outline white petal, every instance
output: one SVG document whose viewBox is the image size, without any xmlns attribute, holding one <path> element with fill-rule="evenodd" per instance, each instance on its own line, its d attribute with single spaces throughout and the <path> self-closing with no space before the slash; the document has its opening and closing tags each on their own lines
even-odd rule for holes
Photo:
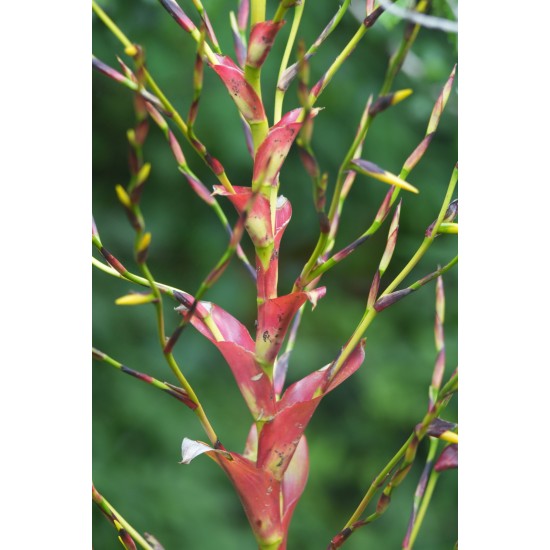
<svg viewBox="0 0 550 550">
<path fill-rule="evenodd" d="M 182 459 L 181 464 L 188 464 L 196 457 L 206 452 L 211 451 L 217 451 L 208 445 L 199 441 L 192 440 L 184 437 L 182 444 Z"/>
</svg>

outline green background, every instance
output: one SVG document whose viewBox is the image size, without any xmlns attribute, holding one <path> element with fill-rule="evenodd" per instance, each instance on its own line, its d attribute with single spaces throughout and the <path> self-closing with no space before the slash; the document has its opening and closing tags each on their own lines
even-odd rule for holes
<svg viewBox="0 0 550 550">
<path fill-rule="evenodd" d="M 353 377 L 323 400 L 306 431 L 310 452 L 310 479 L 290 527 L 289 548 L 323 549 L 346 522 L 376 474 L 396 452 L 425 413 L 435 354 L 433 331 L 435 293 L 433 282 L 380 315 L 368 330 L 365 363 Z M 201 456 L 188 466 L 179 465 L 182 437 L 206 439 L 194 415 L 174 399 L 101 363 L 93 363 L 93 478 L 97 488 L 136 529 L 153 533 L 167 549 L 255 549 L 255 542 L 231 484 L 210 459 Z M 156 126 L 151 124 L 143 155 L 153 168 L 143 196 L 142 209 L 153 238 L 148 261 L 156 279 L 193 293 L 225 249 L 228 237 L 210 208 L 192 193 Z M 322 170 L 329 173 L 329 201 L 338 167 L 349 146 L 368 95 L 379 92 L 388 59 L 400 41 L 405 24 L 385 14 L 367 34 L 317 102 L 324 109 L 316 119 L 313 145 Z M 132 257 L 133 231 L 114 192 L 115 185 L 128 182 L 126 131 L 135 124 L 131 92 L 100 74 L 93 73 L 93 213 L 103 242 L 131 271 L 138 272 Z M 422 29 L 412 51 L 412 64 L 396 78 L 393 89 L 413 88 L 414 95 L 376 118 L 365 142 L 363 157 L 395 173 L 424 135 L 434 101 L 456 61 L 456 44 L 442 32 Z M 307 307 L 289 367 L 289 383 L 332 361 L 359 321 L 387 235 L 388 221 L 376 236 L 321 279 L 329 291 L 313 313 Z M 110 0 L 100 3 L 131 39 L 145 48 L 149 70 L 179 111 L 185 115 L 191 102 L 194 42 L 155 1 L 128 2 Z M 118 307 L 112 302 L 134 286 L 93 270 L 93 345 L 130 367 L 170 382 L 175 382 L 160 352 L 152 306 Z M 457 156 L 456 84 L 430 149 L 408 179 L 422 191 L 418 196 L 404 193 L 399 241 L 382 287 L 398 273 L 421 242 L 425 229 L 436 217 Z M 218 350 L 192 330 L 186 330 L 174 352 L 177 360 L 198 394 L 225 447 L 241 452 L 250 424 L 249 414 Z M 207 68 L 196 131 L 211 153 L 222 161 L 233 184 L 249 185 L 252 167 L 235 107 L 215 73 Z M 279 292 L 287 294 L 316 243 L 318 226 L 311 198 L 311 183 L 293 147 L 281 174 L 281 193 L 290 199 L 294 213 L 281 245 Z M 406 530 L 413 495 L 428 445 L 419 448 L 419 459 L 382 518 L 351 536 L 345 548 L 399 549 Z M 415 548 L 433 550 L 452 547 L 457 538 L 457 471 L 442 474 Z M 346 204 L 335 251 L 347 245 L 369 226 L 388 186 L 359 175 Z M 241 263 L 236 258 L 206 297 L 236 316 L 253 332 L 255 313 L 255 291 Z M 311 62 L 311 82 L 316 82 L 360 25 L 349 12 Z M 457 268 L 445 275 L 446 311 L 447 377 L 457 365 Z M 310 45 L 338 8 L 338 1 L 307 2 L 299 36 Z M 264 103 L 271 120 L 276 74 L 291 21 L 290 15 L 263 69 Z M 456 236 L 442 236 L 404 284 L 418 279 L 456 255 Z M 93 16 L 93 54 L 116 68 L 116 54 L 129 61 L 119 43 Z M 233 3 L 204 1 L 224 52 L 233 53 L 227 15 Z M 93 545 L 96 550 L 120 549 L 114 529 L 93 506 Z M 218 182 L 181 137 L 188 163 L 209 188 Z M 168 333 L 179 323 L 171 301 L 165 300 Z M 295 83 L 287 93 L 284 111 L 298 107 Z M 448 420 L 457 420 L 456 399 L 443 415 Z M 219 201 L 232 223 L 235 212 L 223 200 Z M 191 2 L 182 2 L 182 7 L 196 20 Z M 268 1 L 268 17 L 278 4 Z M 253 257 L 246 236 L 242 246 Z"/>
</svg>

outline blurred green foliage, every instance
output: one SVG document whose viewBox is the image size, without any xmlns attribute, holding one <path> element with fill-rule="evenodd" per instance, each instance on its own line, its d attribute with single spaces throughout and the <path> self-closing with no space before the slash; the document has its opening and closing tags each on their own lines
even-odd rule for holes
<svg viewBox="0 0 550 550">
<path fill-rule="evenodd" d="M 401 445 L 427 409 L 427 393 L 435 357 L 433 333 L 435 291 L 433 283 L 381 314 L 367 332 L 366 362 L 351 380 L 326 397 L 306 431 L 310 450 L 310 478 L 290 527 L 289 548 L 325 548 L 331 537 L 343 527 L 372 480 Z M 154 534 L 167 549 L 255 549 L 255 543 L 237 497 L 222 471 L 204 456 L 187 466 L 178 465 L 182 437 L 206 439 L 194 415 L 170 397 L 101 363 L 93 363 L 93 477 L 97 488 L 134 527 Z M 153 239 L 148 262 L 157 279 L 193 293 L 225 248 L 228 236 L 210 209 L 192 193 L 157 128 L 152 123 L 144 152 L 153 169 L 142 198 L 142 210 Z M 442 32 L 423 29 L 392 89 L 413 88 L 413 96 L 377 117 L 365 141 L 364 157 L 395 173 L 424 135 L 431 108 L 456 60 L 456 45 Z M 135 124 L 131 92 L 99 74 L 93 74 L 93 213 L 104 244 L 130 269 L 137 272 L 132 256 L 133 233 L 113 188 L 128 179 L 126 131 Z M 314 312 L 306 310 L 289 370 L 290 382 L 332 361 L 361 318 L 387 233 L 388 221 L 376 236 L 322 278 L 329 291 Z M 325 108 L 316 119 L 313 145 L 323 171 L 329 172 L 329 198 L 340 161 L 349 147 L 367 97 L 380 89 L 388 59 L 401 39 L 405 23 L 385 26 L 383 15 L 338 73 L 317 104 Z M 186 114 L 192 98 L 192 75 L 195 45 L 155 0 L 135 2 L 104 0 L 101 4 L 133 41 L 144 46 L 150 71 L 179 111 Z M 116 307 L 113 301 L 134 287 L 97 271 L 93 275 L 93 345 L 132 368 L 175 382 L 160 352 L 152 306 Z M 401 269 L 422 240 L 425 229 L 436 217 L 457 157 L 456 83 L 436 136 L 424 158 L 408 179 L 421 190 L 420 196 L 404 195 L 399 241 L 382 287 Z M 192 329 L 185 332 L 174 352 L 226 447 L 241 452 L 251 420 L 221 355 Z M 219 157 L 234 184 L 249 185 L 252 166 L 237 113 L 217 76 L 207 69 L 196 131 L 213 155 Z M 293 148 L 281 174 L 281 192 L 291 200 L 294 214 L 281 246 L 279 293 L 287 293 L 317 241 L 318 225 L 311 197 L 311 183 Z M 396 491 L 390 508 L 380 520 L 351 536 L 345 548 L 398 548 L 406 530 L 413 495 L 428 445 L 422 444 L 417 463 L 403 485 Z M 457 473 L 451 470 L 442 475 L 416 545 L 417 549 L 451 548 L 457 537 Z M 366 230 L 388 186 L 359 175 L 346 205 L 336 249 L 340 249 Z M 207 296 L 254 330 L 255 288 L 236 258 Z M 319 78 L 357 29 L 359 21 L 349 13 L 311 62 L 312 83 Z M 457 269 L 445 275 L 446 304 L 447 377 L 457 364 Z M 310 45 L 338 8 L 337 1 L 307 2 L 299 37 Z M 456 236 L 439 237 L 406 284 L 415 281 L 456 255 Z M 263 71 L 264 102 L 270 118 L 278 65 L 290 26 L 290 20 L 279 36 Z M 103 61 L 116 67 L 116 55 L 124 57 L 122 47 L 94 16 L 93 53 Z M 204 1 L 224 52 L 233 52 L 227 14 L 237 3 Z M 113 528 L 93 507 L 93 545 L 96 550 L 120 549 Z M 181 138 L 189 164 L 209 187 L 218 182 Z M 285 111 L 298 106 L 295 83 L 286 95 Z M 180 320 L 167 300 L 167 332 Z M 444 416 L 456 421 L 455 401 Z M 231 221 L 236 217 L 227 203 L 221 203 Z M 194 17 L 191 2 L 180 1 L 183 8 Z M 273 13 L 277 3 L 270 0 L 267 14 Z M 251 258 L 252 247 L 242 241 Z"/>
</svg>

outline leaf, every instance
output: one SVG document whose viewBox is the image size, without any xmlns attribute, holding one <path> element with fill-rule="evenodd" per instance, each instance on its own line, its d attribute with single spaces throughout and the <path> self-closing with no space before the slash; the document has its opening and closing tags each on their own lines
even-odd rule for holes
<svg viewBox="0 0 550 550">
<path fill-rule="evenodd" d="M 253 175 L 253 182 L 257 182 L 274 184 L 290 149 L 299 132 L 304 122 L 298 120 L 303 111 L 300 107 L 286 113 L 279 122 L 270 128 L 267 136 L 259 147 L 255 157 Z M 312 109 L 310 112 L 310 117 L 316 116 L 320 109 Z"/>
<path fill-rule="evenodd" d="M 260 68 L 264 62 L 273 45 L 276 35 L 285 23 L 285 21 L 274 22 L 272 21 L 264 21 L 254 25 L 251 31 L 249 40 L 246 63 L 249 67 Z"/>
<path fill-rule="evenodd" d="M 252 87 L 246 80 L 243 72 L 229 57 L 221 55 L 214 54 L 217 63 L 212 65 L 213 69 L 222 80 L 239 111 L 249 124 L 253 124 L 263 122 L 266 118 L 264 108 L 260 99 Z"/>
</svg>

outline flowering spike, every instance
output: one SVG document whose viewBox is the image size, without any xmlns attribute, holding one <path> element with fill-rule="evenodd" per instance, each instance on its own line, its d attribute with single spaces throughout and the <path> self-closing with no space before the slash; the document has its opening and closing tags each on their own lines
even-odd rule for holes
<svg viewBox="0 0 550 550">
<path fill-rule="evenodd" d="M 378 180 L 414 193 L 419 193 L 418 189 L 399 177 L 381 168 L 372 162 L 361 159 L 356 159 L 351 161 L 352 169 L 361 173 L 372 177 Z"/>
<path fill-rule="evenodd" d="M 257 124 L 265 121 L 266 117 L 263 105 L 259 97 L 252 87 L 246 80 L 243 72 L 229 57 L 221 55 L 214 54 L 217 63 L 211 66 L 222 80 L 227 89 L 240 112 L 249 124 Z"/>
<path fill-rule="evenodd" d="M 451 444 L 443 449 L 443 450 L 434 467 L 436 472 L 440 472 L 449 469 L 454 469 L 458 468 L 458 444 Z"/>
<path fill-rule="evenodd" d="M 186 32 L 190 33 L 194 30 L 196 30 L 196 27 L 189 17 L 185 13 L 175 0 L 159 0 L 162 5 L 174 19 Z"/>
<path fill-rule="evenodd" d="M 272 47 L 277 34 L 284 24 L 284 21 L 275 22 L 271 21 L 264 21 L 254 25 L 251 31 L 249 41 L 246 61 L 246 65 L 253 68 L 260 68 L 263 64 Z"/>
</svg>

